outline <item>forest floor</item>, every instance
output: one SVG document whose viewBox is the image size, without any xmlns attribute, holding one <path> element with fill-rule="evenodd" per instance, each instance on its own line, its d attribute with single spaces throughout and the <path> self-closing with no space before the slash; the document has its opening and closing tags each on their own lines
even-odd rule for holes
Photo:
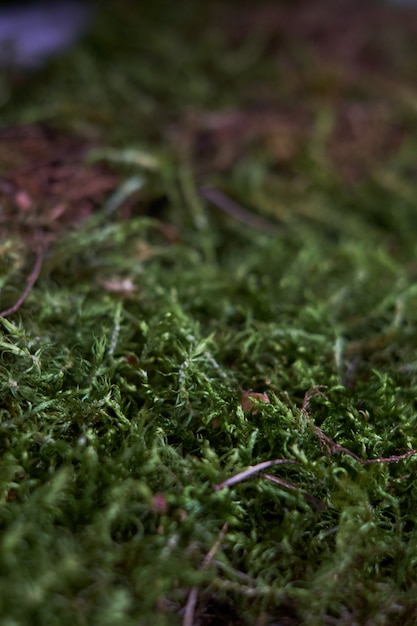
<svg viewBox="0 0 417 626">
<path fill-rule="evenodd" d="M 0 116 L 0 387 L 1 391 L 0 618 L 3 624 L 134 626 L 319 626 L 413 626 L 417 621 L 416 559 L 417 461 L 417 221 L 416 217 L 417 107 L 417 12 L 368 1 L 216 2 L 143 3 L 127 0 L 105 4 L 90 33 L 74 50 L 33 75 L 3 71 Z"/>
</svg>

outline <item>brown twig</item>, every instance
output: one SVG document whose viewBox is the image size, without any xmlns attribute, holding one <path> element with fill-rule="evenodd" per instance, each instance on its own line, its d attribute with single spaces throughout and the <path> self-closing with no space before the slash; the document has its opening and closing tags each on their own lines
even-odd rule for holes
<svg viewBox="0 0 417 626">
<path fill-rule="evenodd" d="M 309 408 L 310 400 L 314 397 L 320 396 L 324 396 L 322 389 L 327 389 L 327 386 L 323 385 L 315 385 L 306 392 L 304 398 L 302 407 L 301 411 L 306 417 L 309 421 Z"/>
<path fill-rule="evenodd" d="M 306 502 L 318 510 L 322 511 L 327 510 L 327 506 L 322 502 L 305 491 L 301 489 L 292 483 L 273 475 L 267 474 L 260 474 L 265 478 L 290 490 L 300 493 Z"/>
<path fill-rule="evenodd" d="M 193 587 L 189 593 L 184 613 L 183 626 L 193 626 L 194 623 L 195 609 L 198 599 L 198 587 Z M 214 558 L 228 529 L 228 523 L 226 522 L 221 529 L 216 540 L 210 550 L 206 555 L 203 561 L 202 569 L 206 569 Z"/>
<path fill-rule="evenodd" d="M 347 448 L 337 443 L 331 438 L 324 433 L 320 428 L 314 425 L 313 427 L 313 431 L 319 439 L 320 443 L 324 445 L 331 454 L 338 453 L 344 453 L 360 463 L 363 461 L 360 457 L 351 451 Z"/>
<path fill-rule="evenodd" d="M 14 313 L 18 310 L 25 300 L 29 294 L 37 280 L 39 276 L 42 266 L 44 256 L 42 250 L 38 250 L 36 256 L 35 264 L 27 280 L 26 286 L 23 292 L 16 302 L 9 308 L 4 310 L 0 312 L 0 317 L 6 317 Z"/>
<path fill-rule="evenodd" d="M 400 455 L 394 455 L 387 457 L 379 457 L 372 459 L 363 459 L 344 446 L 340 445 L 322 431 L 322 429 L 315 425 L 311 427 L 321 443 L 325 445 L 328 450 L 331 454 L 338 453 L 343 453 L 349 456 L 362 465 L 366 465 L 376 463 L 394 463 L 405 459 L 417 453 L 417 450 L 412 449 Z M 308 420 L 310 416 L 308 411 L 311 398 L 317 396 L 324 395 L 321 390 L 326 387 L 322 386 L 315 386 L 306 392 L 301 410 Z"/>
<path fill-rule="evenodd" d="M 395 463 L 405 459 L 415 454 L 417 454 L 417 450 L 412 449 L 400 455 L 393 455 L 389 457 L 379 457 L 372 459 L 360 459 L 360 462 L 364 465 L 375 463 Z"/>
</svg>

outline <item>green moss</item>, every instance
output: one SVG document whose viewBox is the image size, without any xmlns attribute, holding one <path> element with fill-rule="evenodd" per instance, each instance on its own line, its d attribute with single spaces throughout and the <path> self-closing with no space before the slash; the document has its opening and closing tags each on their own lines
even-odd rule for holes
<svg viewBox="0 0 417 626">
<path fill-rule="evenodd" d="M 291 162 L 292 173 L 274 174 L 271 155 L 256 146 L 225 171 L 205 172 L 171 139 L 168 129 L 189 105 L 214 108 L 247 106 L 249 86 L 273 80 L 268 48 L 256 39 L 235 51 L 219 26 L 197 33 L 208 14 L 187 3 L 155 13 L 143 6 L 136 21 L 125 20 L 123 2 L 108 6 L 107 20 L 121 20 L 114 32 L 104 22 L 74 54 L 52 66 L 32 85 L 30 103 L 17 90 L 4 115 L 10 120 L 49 119 L 60 125 L 99 131 L 109 147 L 118 145 L 121 177 L 140 176 L 140 211 L 122 220 L 119 195 L 79 226 L 56 239 L 45 258 L 40 278 L 17 313 L 1 320 L 0 615 L 3 624 L 157 624 L 181 624 L 190 588 L 199 588 L 198 623 L 271 624 L 281 617 L 302 625 L 366 623 L 384 625 L 415 623 L 416 493 L 414 477 L 417 456 L 405 454 L 416 448 L 416 320 L 414 183 L 408 175 L 416 152 L 410 145 L 373 167 L 362 181 L 352 186 L 335 175 L 324 152 L 327 144 L 315 126 L 305 138 L 306 146 Z M 207 183 L 226 188 L 234 198 L 276 220 L 279 232 L 258 231 L 225 215 L 198 196 L 198 185 Z M 17 299 L 33 261 L 16 236 L 2 244 L 2 293 L 5 309 Z M 222 489 L 218 486 L 245 469 L 273 459 L 289 460 Z M 389 94 L 401 119 L 416 121 L 399 94 Z M 242 390 L 268 394 L 269 404 L 254 396 L 252 411 L 241 405 Z M 202 565 L 226 522 L 225 534 L 210 564 Z M 127 162 L 133 142 L 143 152 L 137 164 Z M 283 100 L 294 98 L 300 86 L 285 86 Z M 166 76 L 154 71 L 155 62 L 168 68 Z M 307 94 L 317 105 L 315 88 L 306 86 Z M 166 222 L 176 229 L 174 237 L 166 233 Z M 232 75 L 233 89 L 222 91 Z"/>
</svg>

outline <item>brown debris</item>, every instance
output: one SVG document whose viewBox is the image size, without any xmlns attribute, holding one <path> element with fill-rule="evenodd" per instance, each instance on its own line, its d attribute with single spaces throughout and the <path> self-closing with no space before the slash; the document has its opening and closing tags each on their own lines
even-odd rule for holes
<svg viewBox="0 0 417 626">
<path fill-rule="evenodd" d="M 13 314 L 19 309 L 32 289 L 40 274 L 44 257 L 49 247 L 58 235 L 67 229 L 76 227 L 81 221 L 87 218 L 117 184 L 117 176 L 103 165 L 86 165 L 85 156 L 92 146 L 91 141 L 64 133 L 40 124 L 33 124 L 24 126 L 0 128 L 0 241 L 7 245 L 7 239 L 14 238 L 23 251 L 31 257 L 36 256 L 32 260 L 25 287 L 16 301 L 0 312 L 1 318 Z"/>
<path fill-rule="evenodd" d="M 85 155 L 92 146 L 92 142 L 76 136 L 72 136 L 43 125 L 34 124 L 0 129 L 0 195 L 2 202 L 2 213 L 0 217 L 0 240 L 13 234 L 24 239 L 30 250 L 46 245 L 60 232 L 75 226 L 91 214 L 94 209 L 117 184 L 117 177 L 104 165 L 86 165 Z"/>
</svg>

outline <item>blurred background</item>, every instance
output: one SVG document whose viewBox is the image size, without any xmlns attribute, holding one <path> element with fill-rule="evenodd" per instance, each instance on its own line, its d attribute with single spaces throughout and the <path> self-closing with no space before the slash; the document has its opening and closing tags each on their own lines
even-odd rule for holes
<svg viewBox="0 0 417 626">
<path fill-rule="evenodd" d="M 40 0 L 32 2 L 25 0 L 0 2 L 0 63 L 4 66 L 32 69 L 38 68 L 52 57 L 68 50 L 90 27 L 95 17 L 101 11 L 105 11 L 110 6 L 125 5 L 130 11 L 140 13 L 144 8 L 144 3 L 136 2 L 117 2 L 94 0 Z M 365 11 L 371 6 L 382 5 L 413 8 L 417 7 L 417 0 L 367 0 L 361 4 Z M 270 7 L 274 6 L 281 7 L 292 3 L 278 0 L 268 3 Z M 324 3 L 313 0 L 308 3 L 311 12 L 316 4 L 320 10 Z M 349 4 L 349 2 L 340 3 L 336 0 L 328 0 L 329 11 L 336 5 Z M 239 3 L 236 3 L 236 11 L 239 12 Z M 352 0 L 351 5 L 359 4 Z M 296 1 L 292 5 L 302 4 Z M 162 3 L 161 10 L 166 10 Z"/>
<path fill-rule="evenodd" d="M 261 212 L 285 219 L 285 206 L 299 201 L 309 189 L 334 193 L 375 177 L 386 186 L 396 170 L 407 178 L 416 151 L 415 78 L 417 70 L 417 2 L 408 0 L 284 0 L 252 2 L 182 0 L 176 3 L 160 0 L 148 3 L 137 0 L 98 0 L 88 3 L 77 0 L 18 2 L 0 4 L 0 125 L 47 123 L 115 146 L 137 144 L 147 149 L 169 151 L 192 162 L 197 178 L 205 183 L 227 185 L 228 190 Z M 270 199 L 282 197 L 282 205 Z"/>
<path fill-rule="evenodd" d="M 51 1 L 46 0 L 38 2 L 28 2 L 20 1 L 1 3 L 0 8 L 0 63 L 4 66 L 31 69 L 39 68 L 42 64 L 47 62 L 50 57 L 68 50 L 87 29 L 93 18 L 94 11 L 93 4 L 79 0 L 61 0 Z"/>
</svg>

